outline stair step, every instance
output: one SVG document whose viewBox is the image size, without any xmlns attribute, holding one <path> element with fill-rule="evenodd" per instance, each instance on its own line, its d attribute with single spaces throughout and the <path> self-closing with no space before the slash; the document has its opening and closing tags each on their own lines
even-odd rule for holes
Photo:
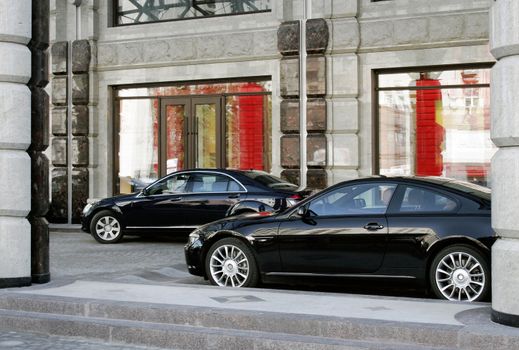
<svg viewBox="0 0 519 350">
<path fill-rule="evenodd" d="M 422 324 L 416 323 L 393 322 L 365 319 L 278 313 L 272 312 L 253 312 L 244 310 L 220 309 L 179 305 L 171 305 L 79 299 L 34 295 L 13 294 L 0 296 L 0 309 L 8 311 L 28 312 L 56 319 L 67 317 L 89 318 L 100 320 L 139 322 L 152 324 L 190 326 L 208 329 L 217 329 L 248 332 L 252 331 L 272 334 L 276 333 L 295 336 L 309 336 L 334 339 L 385 342 L 393 342 L 397 339 L 400 344 L 410 344 L 422 346 L 439 346 L 447 347 L 452 344 L 457 344 L 459 332 L 464 326 Z"/>
<path fill-rule="evenodd" d="M 194 349 L 239 349 L 322 350 L 357 349 L 361 350 L 372 349 L 399 349 L 406 350 L 449 349 L 445 347 L 431 347 L 412 344 L 391 343 L 376 341 L 342 339 L 318 336 L 289 334 L 274 332 L 186 325 L 129 320 L 67 315 L 61 315 L 46 313 L 9 310 L 2 309 L 0 312 L 1 328 L 5 330 L 30 332 L 61 336 L 84 337 L 115 344 L 127 344 L 189 350 Z"/>
</svg>

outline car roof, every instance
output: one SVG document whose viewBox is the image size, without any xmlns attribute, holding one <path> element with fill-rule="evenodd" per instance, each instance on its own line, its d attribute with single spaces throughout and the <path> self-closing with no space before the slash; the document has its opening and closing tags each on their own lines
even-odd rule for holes
<svg viewBox="0 0 519 350">
<path fill-rule="evenodd" d="M 390 181 L 419 184 L 419 183 L 432 185 L 456 192 L 475 196 L 490 201 L 491 199 L 491 192 L 490 188 L 465 181 L 446 177 L 434 176 L 418 176 L 414 175 L 404 176 L 393 176 L 376 175 L 372 176 L 369 176 L 342 182 L 343 184 L 351 182 L 352 183 L 358 181 Z"/>
</svg>

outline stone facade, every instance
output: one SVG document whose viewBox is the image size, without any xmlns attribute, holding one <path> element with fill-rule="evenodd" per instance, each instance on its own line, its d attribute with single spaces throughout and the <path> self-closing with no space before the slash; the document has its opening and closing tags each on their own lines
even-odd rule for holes
<svg viewBox="0 0 519 350">
<path fill-rule="evenodd" d="M 299 28 L 298 20 L 302 12 L 302 1 L 289 0 L 272 2 L 272 11 L 259 14 L 123 26 L 113 26 L 110 22 L 110 2 L 93 1 L 80 5 L 81 39 L 89 41 L 90 49 L 78 46 L 81 51 L 90 50 L 89 80 L 77 77 L 73 83 L 77 101 L 88 99 L 88 119 L 82 111 L 64 111 L 67 91 L 61 77 L 66 69 L 67 50 L 62 42 L 74 42 L 75 19 L 70 4 L 54 3 L 51 35 L 53 40 L 51 65 L 54 75 L 52 98 L 53 134 L 57 137 L 64 137 L 68 124 L 74 137 L 86 136 L 88 140 L 89 199 L 104 197 L 113 194 L 113 138 L 114 124 L 112 86 L 162 83 L 199 80 L 223 80 L 231 78 L 270 77 L 272 84 L 272 172 L 278 176 L 285 170 L 294 170 L 299 167 L 293 163 L 297 157 L 292 154 L 290 160 L 285 159 L 284 151 L 289 144 L 296 148 L 293 136 L 299 135 L 299 62 L 298 58 Z M 309 95 L 307 133 L 325 136 L 319 139 L 319 146 L 324 144 L 325 162 L 313 160 L 312 170 L 323 170 L 324 184 L 329 185 L 344 180 L 373 174 L 372 161 L 377 151 L 373 147 L 372 73 L 374 69 L 480 63 L 490 63 L 495 61 L 488 51 L 488 13 L 492 0 L 459 0 L 453 1 L 433 0 L 419 3 L 411 0 L 372 2 L 368 0 L 353 1 L 315 0 L 311 2 L 311 17 L 307 24 L 307 74 Z M 79 143 L 69 140 L 66 149 L 78 149 Z"/>
<path fill-rule="evenodd" d="M 516 18 L 519 11 L 519 2 L 510 0 L 498 0 L 493 6 L 491 13 L 491 28 L 490 43 L 492 53 L 498 60 L 492 71 L 492 140 L 499 148 L 492 160 L 493 189 L 492 198 L 492 225 L 494 229 L 501 238 L 492 246 L 492 319 L 497 322 L 519 327 L 519 302 L 515 291 L 519 288 L 519 230 L 514 219 L 519 207 L 519 113 L 516 107 L 519 100 L 517 92 L 519 88 L 519 23 Z"/>
<path fill-rule="evenodd" d="M 0 23 L 0 59 L 2 63 L 0 67 L 0 118 L 2 125 L 0 132 L 0 188 L 2 195 L 0 201 L 0 255 L 2 262 L 0 266 L 0 288 L 6 287 L 23 286 L 31 284 L 31 225 L 26 218 L 31 210 L 31 158 L 26 151 L 31 145 L 31 91 L 27 84 L 32 77 L 31 66 L 31 51 L 27 46 L 31 41 L 32 35 L 31 16 L 32 0 L 21 0 L 14 2 L 0 1 L 0 12 L 2 16 Z"/>
</svg>

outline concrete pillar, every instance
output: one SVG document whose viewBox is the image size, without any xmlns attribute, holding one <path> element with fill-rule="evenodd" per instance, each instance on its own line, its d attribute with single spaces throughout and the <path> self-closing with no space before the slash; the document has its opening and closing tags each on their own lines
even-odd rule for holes
<svg viewBox="0 0 519 350">
<path fill-rule="evenodd" d="M 499 148 L 492 161 L 492 225 L 494 229 L 501 238 L 494 245 L 492 249 L 492 319 L 496 322 L 513 326 L 519 327 L 519 300 L 516 295 L 519 288 L 519 227 L 516 220 L 516 216 L 519 211 L 519 143 L 519 76 L 519 0 L 497 0 L 491 9 L 490 40 L 491 52 L 498 61 L 492 71 L 492 121 L 491 136 L 493 141 Z"/>
<path fill-rule="evenodd" d="M 31 143 L 31 92 L 27 85 L 31 77 L 31 53 L 27 45 L 31 38 L 31 28 L 32 0 L 0 0 L 0 76 L 0 119 L 2 123 L 0 130 L 0 185 L 0 253 L 0 287 L 24 286 L 31 284 L 31 227 L 26 218 L 31 208 L 31 160 L 26 151 Z"/>
</svg>

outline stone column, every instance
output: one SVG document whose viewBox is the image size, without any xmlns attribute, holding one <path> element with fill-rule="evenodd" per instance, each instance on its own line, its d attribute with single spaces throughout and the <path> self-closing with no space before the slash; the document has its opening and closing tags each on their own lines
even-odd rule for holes
<svg viewBox="0 0 519 350">
<path fill-rule="evenodd" d="M 31 212 L 28 218 L 31 224 L 31 235 L 32 241 L 31 250 L 32 266 L 31 273 L 33 283 L 45 283 L 50 281 L 49 260 L 49 244 L 48 223 L 45 217 L 49 208 L 49 162 L 44 152 L 49 144 L 49 97 L 44 89 L 48 82 L 48 54 L 47 49 L 49 45 L 49 0 L 32 0 L 32 39 L 29 44 L 32 55 L 32 77 L 29 84 L 32 94 L 32 121 L 31 144 L 28 152 L 31 158 Z"/>
<path fill-rule="evenodd" d="M 327 187 L 327 175 L 324 168 L 327 164 L 327 143 L 325 133 L 327 127 L 326 116 L 326 101 L 324 97 L 326 93 L 326 60 L 324 54 L 328 44 L 329 35 L 327 22 L 322 19 L 309 19 L 307 23 L 306 33 L 307 51 L 307 123 L 306 127 L 308 132 L 307 143 L 307 187 L 313 189 L 321 189 Z M 286 169 L 281 172 L 283 177 L 294 183 L 299 183 L 300 152 L 299 147 L 299 60 L 299 23 L 295 21 L 289 21 L 281 24 L 278 30 L 278 49 L 283 56 L 280 63 L 280 91 L 283 99 L 281 103 L 281 130 L 284 134 L 281 139 L 281 166 Z"/>
<path fill-rule="evenodd" d="M 519 58 L 519 0 L 497 0 L 491 9 L 490 40 L 491 52 L 498 61 L 492 70 L 491 96 L 492 100 L 492 121 L 491 136 L 493 141 L 499 148 L 492 160 L 492 225 L 494 229 L 501 238 L 492 246 L 492 320 L 504 324 L 519 327 L 519 301 L 517 294 L 519 287 L 519 228 L 516 219 L 519 208 Z"/>
<path fill-rule="evenodd" d="M 20 0 L 14 1 L 0 0 L 0 11 L 2 19 L 0 23 L 0 78 L 0 119 L 2 123 L 0 130 L 0 243 L 0 287 L 26 286 L 31 284 L 31 227 L 26 218 L 31 208 L 31 160 L 26 151 L 31 143 L 31 92 L 27 84 L 31 77 L 31 53 L 27 45 L 31 38 L 31 0 Z"/>
</svg>

